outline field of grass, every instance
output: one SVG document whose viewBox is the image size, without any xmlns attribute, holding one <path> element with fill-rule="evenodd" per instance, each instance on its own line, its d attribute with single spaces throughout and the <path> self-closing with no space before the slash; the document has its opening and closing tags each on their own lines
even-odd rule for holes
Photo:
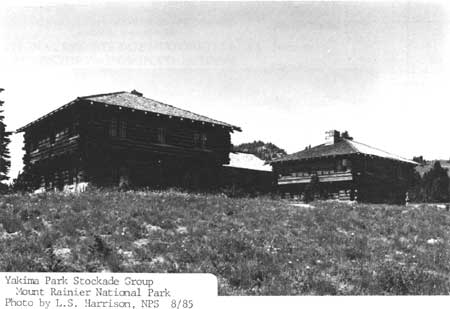
<svg viewBox="0 0 450 309">
<path fill-rule="evenodd" d="M 209 272 L 219 277 L 219 295 L 311 295 L 450 294 L 450 212 L 431 206 L 410 207 L 385 205 L 352 205 L 335 202 L 316 202 L 313 209 L 291 205 L 285 201 L 268 198 L 229 198 L 223 195 L 189 194 L 175 191 L 153 192 L 128 192 L 92 191 L 77 195 L 51 193 L 40 195 L 11 195 L 0 197 L 0 271 L 141 272 Z"/>
</svg>

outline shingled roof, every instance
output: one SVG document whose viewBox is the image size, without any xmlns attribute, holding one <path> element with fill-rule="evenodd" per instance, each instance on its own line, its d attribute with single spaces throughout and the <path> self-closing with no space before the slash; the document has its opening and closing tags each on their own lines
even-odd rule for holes
<svg viewBox="0 0 450 309">
<path fill-rule="evenodd" d="M 348 139 L 342 139 L 334 144 L 323 144 L 310 148 L 306 148 L 305 150 L 288 155 L 271 161 L 273 163 L 291 161 L 299 161 L 311 159 L 344 155 L 355 154 L 360 154 L 379 157 L 403 162 L 416 165 L 418 164 L 415 162 L 390 153 L 368 145 Z"/>
<path fill-rule="evenodd" d="M 141 96 L 143 95 L 135 90 L 131 92 L 125 92 L 125 91 L 79 97 L 54 111 L 36 120 L 17 130 L 17 132 L 21 132 L 28 127 L 50 116 L 56 112 L 76 103 L 82 101 L 86 101 L 127 108 L 137 110 L 179 118 L 226 127 L 232 130 L 241 131 L 241 128 L 233 125 L 204 116 L 166 104 Z"/>
</svg>

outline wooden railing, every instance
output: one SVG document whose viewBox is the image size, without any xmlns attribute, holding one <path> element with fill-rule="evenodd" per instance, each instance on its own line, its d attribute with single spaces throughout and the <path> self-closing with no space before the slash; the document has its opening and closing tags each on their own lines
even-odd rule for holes
<svg viewBox="0 0 450 309">
<path fill-rule="evenodd" d="M 327 174 L 318 175 L 319 182 L 330 182 L 345 181 L 349 181 L 353 180 L 352 171 L 347 171 L 345 172 L 331 172 Z M 310 183 L 312 175 L 306 175 L 302 176 L 282 176 L 278 178 L 278 185 L 298 184 L 305 183 Z"/>
</svg>

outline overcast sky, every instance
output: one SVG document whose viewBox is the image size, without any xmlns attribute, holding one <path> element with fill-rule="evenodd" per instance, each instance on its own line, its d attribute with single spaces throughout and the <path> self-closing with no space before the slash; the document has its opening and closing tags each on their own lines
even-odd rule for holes
<svg viewBox="0 0 450 309">
<path fill-rule="evenodd" d="M 347 130 L 357 140 L 409 158 L 421 154 L 428 158 L 450 158 L 450 142 L 447 137 L 449 116 L 450 78 L 449 10 L 443 3 L 393 2 L 351 2 L 244 3 L 234 2 L 201 3 L 197 2 L 167 3 L 122 2 L 91 4 L 81 2 L 60 4 L 31 1 L 27 4 L 2 5 L 0 9 L 0 87 L 7 89 L 0 96 L 5 102 L 8 130 L 14 130 L 79 96 L 100 93 L 136 89 L 148 97 L 242 127 L 243 133 L 233 133 L 233 143 L 261 140 L 274 143 L 291 153 L 324 141 L 325 131 L 332 129 Z M 21 168 L 23 139 L 16 135 L 11 146 L 13 161 L 11 176 L 15 177 Z"/>
</svg>

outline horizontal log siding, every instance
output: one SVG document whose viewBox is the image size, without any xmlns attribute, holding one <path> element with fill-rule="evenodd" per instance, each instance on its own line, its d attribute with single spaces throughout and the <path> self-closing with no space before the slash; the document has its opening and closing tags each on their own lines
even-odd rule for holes
<svg viewBox="0 0 450 309">
<path fill-rule="evenodd" d="M 81 138 L 79 130 L 80 119 L 82 106 L 72 106 L 65 110 L 58 112 L 52 117 L 46 119 L 26 129 L 24 133 L 24 149 L 28 158 L 24 165 L 33 164 L 51 157 L 60 156 L 69 153 L 79 153 L 81 149 Z"/>
<path fill-rule="evenodd" d="M 98 151 L 98 148 L 116 150 L 124 149 L 151 152 L 163 155 L 198 156 L 208 156 L 217 161 L 217 164 L 226 164 L 229 160 L 229 152 L 231 147 L 230 134 L 227 128 L 213 127 L 208 124 L 203 125 L 191 122 L 190 120 L 182 120 L 161 115 L 160 117 L 139 111 L 132 112 L 127 110 L 96 105 L 90 105 L 90 116 L 87 123 L 86 140 L 89 146 L 87 147 L 88 151 L 93 152 Z M 126 137 L 111 137 L 109 134 L 110 120 L 114 118 L 126 121 Z M 207 137 L 207 142 L 204 148 L 194 145 L 194 133 L 205 133 Z M 166 144 L 161 144 L 158 140 L 158 128 L 164 128 L 166 135 Z"/>
<path fill-rule="evenodd" d="M 78 152 L 79 146 L 80 136 L 79 135 L 75 136 L 72 136 L 58 141 L 53 144 L 51 144 L 48 142 L 41 145 L 35 150 L 29 153 L 30 158 L 30 162 L 32 164 L 44 159 L 55 156 L 59 156 L 67 153 L 71 153 Z"/>
</svg>

